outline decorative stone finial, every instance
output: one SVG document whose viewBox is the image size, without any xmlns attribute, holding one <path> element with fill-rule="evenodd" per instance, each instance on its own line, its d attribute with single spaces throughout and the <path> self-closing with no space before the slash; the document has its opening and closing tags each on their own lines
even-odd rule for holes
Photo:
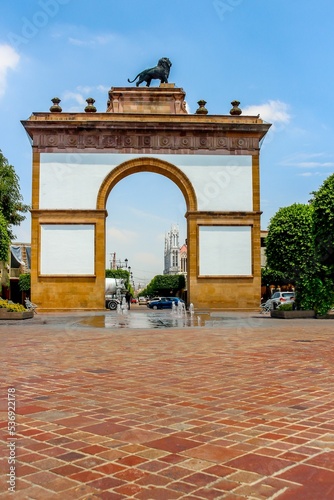
<svg viewBox="0 0 334 500">
<path fill-rule="evenodd" d="M 95 112 L 97 111 L 95 106 L 94 105 L 95 101 L 92 97 L 86 99 L 87 105 L 85 108 L 85 112 Z"/>
<path fill-rule="evenodd" d="M 242 110 L 238 107 L 240 103 L 239 101 L 235 100 L 231 102 L 231 103 L 233 107 L 230 111 L 230 114 L 233 115 L 240 115 L 242 114 Z"/>
<path fill-rule="evenodd" d="M 54 97 L 51 101 L 53 104 L 50 108 L 50 112 L 62 112 L 62 109 L 59 105 L 60 101 L 61 101 L 58 97 Z"/>
<path fill-rule="evenodd" d="M 199 100 L 198 102 L 199 108 L 196 110 L 196 114 L 201 114 L 205 115 L 208 114 L 208 110 L 205 107 L 205 106 L 207 102 L 204 100 Z"/>
</svg>

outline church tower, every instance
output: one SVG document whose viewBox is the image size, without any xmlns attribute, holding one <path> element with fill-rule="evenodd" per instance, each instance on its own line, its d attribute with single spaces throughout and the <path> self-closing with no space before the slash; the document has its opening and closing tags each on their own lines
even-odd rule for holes
<svg viewBox="0 0 334 500">
<path fill-rule="evenodd" d="M 179 249 L 180 251 L 179 242 L 179 229 L 177 225 L 172 225 L 170 231 L 166 234 L 165 239 L 164 264 L 164 274 L 174 275 L 179 273 Z"/>
</svg>

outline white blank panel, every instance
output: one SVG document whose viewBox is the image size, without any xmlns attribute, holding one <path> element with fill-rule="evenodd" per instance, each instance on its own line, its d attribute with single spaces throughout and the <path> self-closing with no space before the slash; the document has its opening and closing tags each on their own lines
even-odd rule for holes
<svg viewBox="0 0 334 500">
<path fill-rule="evenodd" d="M 94 275 L 94 256 L 95 226 L 90 224 L 80 224 L 58 225 L 45 224 L 41 226 L 41 258 L 40 273 L 44 275 Z"/>
<path fill-rule="evenodd" d="M 187 175 L 195 190 L 198 204 L 198 210 L 215 211 L 253 211 L 252 162 L 252 157 L 242 156 L 244 157 L 221 157 L 215 158 L 218 165 L 205 164 L 204 160 L 202 165 L 182 166 L 178 167 Z"/>
<path fill-rule="evenodd" d="M 104 178 L 111 169 L 109 165 L 100 164 L 70 163 L 69 159 L 65 164 L 65 155 L 58 154 L 59 159 L 54 153 L 50 159 L 51 154 L 41 154 L 40 177 L 40 208 L 45 209 L 95 209 L 98 191 Z"/>
<path fill-rule="evenodd" d="M 74 154 L 58 153 L 40 153 L 40 178 L 39 209 L 95 209 L 98 193 L 101 185 L 106 176 L 117 166 L 121 163 L 144 156 L 140 154 L 79 153 Z M 196 194 L 198 205 L 198 210 L 217 211 L 253 211 L 252 155 L 211 155 L 145 154 L 146 157 L 164 160 L 176 166 L 186 175 L 193 186 Z"/>
<path fill-rule="evenodd" d="M 199 276 L 247 276 L 252 274 L 252 256 L 251 233 L 251 227 L 247 226 L 199 226 Z"/>
</svg>

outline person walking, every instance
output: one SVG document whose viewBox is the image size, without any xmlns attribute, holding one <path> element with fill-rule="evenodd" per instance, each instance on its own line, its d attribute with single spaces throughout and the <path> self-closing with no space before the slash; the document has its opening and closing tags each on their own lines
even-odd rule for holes
<svg viewBox="0 0 334 500">
<path fill-rule="evenodd" d="M 130 309 L 131 301 L 131 297 L 132 297 L 130 292 L 128 291 L 127 290 L 125 297 L 129 311 Z"/>
</svg>

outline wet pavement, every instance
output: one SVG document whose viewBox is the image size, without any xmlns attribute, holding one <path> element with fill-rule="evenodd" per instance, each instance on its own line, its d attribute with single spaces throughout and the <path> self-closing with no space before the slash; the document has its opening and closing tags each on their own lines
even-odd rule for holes
<svg viewBox="0 0 334 500">
<path fill-rule="evenodd" d="M 134 307 L 131 311 L 126 310 L 120 313 L 113 312 L 86 317 L 79 322 L 80 326 L 90 326 L 100 328 L 114 328 L 149 329 L 179 328 L 198 327 L 204 326 L 211 318 L 208 313 L 199 313 L 190 315 L 186 312 L 180 314 L 167 310 L 162 311 L 142 310 L 134 310 Z"/>
<path fill-rule="evenodd" d="M 85 500 L 104 499 L 119 500 L 128 498 L 148 500 L 199 499 L 225 499 L 333 500 L 334 494 L 334 322 L 330 320 L 279 320 L 254 313 L 205 313 L 183 318 L 173 317 L 171 311 L 147 311 L 137 307 L 121 317 L 115 313 L 38 314 L 31 320 L 0 322 L 1 397 L 0 401 L 1 463 L 0 497 L 18 500 L 39 499 Z"/>
</svg>

